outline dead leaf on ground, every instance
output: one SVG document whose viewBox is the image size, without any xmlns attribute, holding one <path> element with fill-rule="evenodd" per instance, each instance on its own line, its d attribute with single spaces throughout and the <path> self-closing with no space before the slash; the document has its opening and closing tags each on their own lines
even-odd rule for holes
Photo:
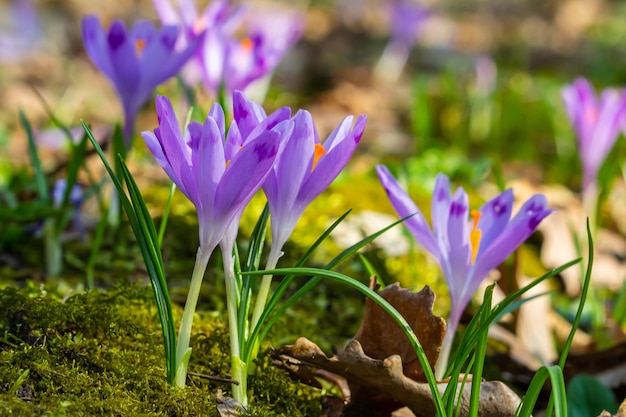
<svg viewBox="0 0 626 417">
<path fill-rule="evenodd" d="M 283 347 L 277 353 L 282 360 L 293 362 L 297 361 L 303 366 L 321 368 L 342 376 L 356 384 L 370 388 L 393 399 L 409 408 L 418 417 L 429 417 L 435 415 L 436 411 L 428 384 L 414 381 L 403 374 L 401 358 L 396 354 L 382 360 L 372 359 L 365 354 L 358 340 L 351 340 L 345 348 L 335 356 L 328 358 L 317 345 L 305 338 L 299 338 L 294 344 Z M 479 415 L 486 417 L 508 417 L 513 416 L 520 400 L 518 396 L 504 384 L 498 381 L 481 383 L 481 391 L 479 403 Z M 458 390 L 462 390 L 460 416 L 468 416 L 471 383 L 463 385 L 459 384 Z M 444 391 L 448 383 L 438 383 L 439 391 Z M 392 410 L 382 410 L 378 407 L 377 411 L 390 414 Z"/>
<path fill-rule="evenodd" d="M 398 324 L 374 302 L 368 299 L 366 303 L 363 322 L 356 336 L 335 356 L 328 358 L 316 344 L 304 338 L 299 338 L 294 345 L 285 346 L 276 352 L 275 363 L 296 375 L 309 378 L 311 368 L 319 368 L 341 376 L 347 380 L 351 395 L 344 400 L 357 408 L 375 409 L 386 416 L 404 406 L 408 407 L 416 417 L 431 416 L 435 414 L 435 408 L 429 385 L 425 381 L 421 365 L 408 339 Z M 436 364 L 445 332 L 445 321 L 431 312 L 435 296 L 431 289 L 426 287 L 417 293 L 401 288 L 395 283 L 378 293 L 403 315 L 419 339 L 431 367 Z M 481 416 L 512 416 L 521 399 L 502 382 L 482 382 L 479 410 Z M 461 416 L 467 415 L 471 384 L 466 384 L 462 391 L 459 383 L 461 395 Z M 444 391 L 447 383 L 443 382 L 439 384 L 440 393 Z M 374 290 L 378 288 L 373 279 L 370 285 Z"/>
</svg>

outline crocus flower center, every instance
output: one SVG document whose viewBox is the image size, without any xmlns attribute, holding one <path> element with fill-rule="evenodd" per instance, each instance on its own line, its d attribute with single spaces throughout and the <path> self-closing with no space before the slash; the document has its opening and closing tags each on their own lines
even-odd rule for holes
<svg viewBox="0 0 626 417">
<path fill-rule="evenodd" d="M 312 168 L 311 172 L 313 172 L 320 158 L 327 153 L 327 152 L 321 144 L 317 143 L 316 143 L 314 147 L 314 152 L 313 159 Z"/>
<path fill-rule="evenodd" d="M 479 220 L 482 215 L 481 211 L 475 210 L 471 210 L 472 223 L 473 221 L 472 228 L 469 239 L 472 251 L 471 260 L 472 266 L 475 262 L 480 245 L 480 241 L 482 236 L 482 231 L 477 228 Z"/>
<path fill-rule="evenodd" d="M 137 56 L 141 57 L 146 45 L 146 41 L 143 39 L 139 39 L 135 40 L 135 47 Z"/>
</svg>

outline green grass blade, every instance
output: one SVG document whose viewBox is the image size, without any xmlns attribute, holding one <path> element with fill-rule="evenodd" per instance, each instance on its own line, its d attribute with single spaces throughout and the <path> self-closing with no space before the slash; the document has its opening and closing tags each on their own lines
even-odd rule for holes
<svg viewBox="0 0 626 417">
<path fill-rule="evenodd" d="M 563 369 L 577 329 L 579 326 L 588 292 L 590 287 L 591 275 L 594 257 L 594 247 L 591 232 L 589 218 L 587 218 L 587 222 L 588 252 L 588 262 L 582 289 L 580 301 L 573 324 L 565 344 L 559 360 L 559 367 Z"/>
<path fill-rule="evenodd" d="M 468 417 L 478 417 L 480 397 L 481 381 L 486 353 L 489 325 L 487 328 L 481 332 L 473 355 L 475 359 L 472 369 L 472 379 L 470 400 Z M 481 322 L 487 321 L 489 316 L 492 300 L 493 290 L 496 284 L 492 284 L 486 289 L 481 310 L 478 315 Z"/>
<path fill-rule="evenodd" d="M 136 184 L 120 156 L 118 163 L 128 187 L 130 199 L 127 195 L 119 178 L 114 172 L 107 160 L 100 146 L 87 125 L 81 121 L 89 139 L 99 155 L 117 190 L 122 205 L 126 213 L 141 250 L 152 286 L 161 323 L 166 363 L 167 379 L 169 383 L 173 383 L 176 372 L 175 366 L 176 362 L 176 337 L 170 299 L 165 277 L 163 264 L 155 228 L 144 201 L 138 189 Z"/>
<path fill-rule="evenodd" d="M 20 122 L 26 133 L 27 137 L 29 157 L 32 166 L 34 170 L 35 177 L 38 195 L 41 201 L 46 201 L 49 197 L 49 192 L 46 179 L 46 176 L 42 166 L 33 132 L 30 123 L 21 109 L 19 109 L 19 116 Z"/>
<path fill-rule="evenodd" d="M 293 275 L 287 275 L 279 284 L 275 291 L 270 298 L 264 311 L 259 320 L 257 327 L 265 324 L 264 330 L 256 328 L 252 330 L 252 336 L 256 337 L 257 333 L 260 333 L 259 341 L 263 340 L 272 326 L 285 311 L 299 299 L 307 293 L 316 285 L 320 282 L 321 278 L 315 277 L 310 280 L 292 295 L 269 320 L 265 325 L 267 319 L 277 306 L 294 277 Z M 343 251 L 330 261 L 324 268 L 328 270 L 336 266 L 363 247 L 391 228 L 403 222 L 413 216 L 410 215 L 395 222 L 373 234 L 366 237 Z M 344 220 L 350 212 L 350 210 L 343 215 L 328 228 L 313 245 L 312 248 L 315 248 Z M 313 251 L 312 249 L 305 253 L 304 257 L 295 265 L 299 268 Z"/>
<path fill-rule="evenodd" d="M 376 283 L 380 286 L 380 290 L 384 289 L 385 285 L 381 278 L 381 276 L 374 266 L 364 255 L 360 254 L 359 253 L 359 257 L 369 275 L 375 277 L 376 281 Z"/>
<path fill-rule="evenodd" d="M 252 271 L 243 274 L 259 275 L 263 274 L 282 275 L 305 276 L 311 276 L 330 279 L 340 282 L 362 293 L 376 303 L 396 321 L 408 338 L 411 344 L 414 349 L 422 367 L 430 388 L 438 415 L 442 417 L 446 415 L 445 408 L 440 395 L 435 377 L 422 346 L 416 336 L 411 327 L 400 313 L 396 309 L 377 293 L 364 284 L 355 279 L 343 274 L 325 269 L 297 267 L 298 268 L 287 268 L 265 271 Z"/>
<path fill-rule="evenodd" d="M 167 222 L 171 208 L 171 204 L 176 190 L 176 184 L 172 181 L 169 194 L 166 203 L 161 221 L 159 226 L 158 237 L 158 243 L 160 248 L 162 245 L 163 239 L 167 224 Z"/>
<path fill-rule="evenodd" d="M 562 370 L 557 364 L 550 366 L 544 366 L 540 368 L 532 379 L 526 394 L 522 399 L 521 406 L 518 415 L 520 417 L 530 417 L 543 386 L 549 377 L 552 388 L 552 397 L 554 400 L 556 417 L 567 417 L 567 406 L 565 386 Z"/>
</svg>

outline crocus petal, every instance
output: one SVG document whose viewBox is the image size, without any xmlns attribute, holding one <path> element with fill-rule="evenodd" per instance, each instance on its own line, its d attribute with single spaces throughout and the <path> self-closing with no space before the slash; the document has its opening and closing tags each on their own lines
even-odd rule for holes
<svg viewBox="0 0 626 417">
<path fill-rule="evenodd" d="M 155 133 L 161 144 L 163 153 L 176 176 L 180 182 L 179 186 L 191 201 L 197 201 L 197 197 L 193 194 L 196 189 L 191 173 L 191 158 L 190 151 L 183 139 L 173 107 L 167 97 L 162 96 L 158 96 L 156 100 L 157 114 L 159 125 L 159 130 Z"/>
<path fill-rule="evenodd" d="M 234 91 L 233 96 L 233 117 L 237 122 L 237 124 L 243 137 L 248 137 L 254 128 L 258 126 L 260 122 L 266 118 L 266 114 L 263 109 L 258 106 L 255 106 L 254 103 L 248 100 L 243 92 L 239 91 Z"/>
<path fill-rule="evenodd" d="M 153 132 L 145 131 L 141 133 L 145 142 L 149 149 L 152 153 L 157 161 L 161 166 L 173 182 L 180 188 L 182 184 L 180 180 L 176 174 L 172 169 L 168 161 L 163 152 L 161 144 Z"/>
<path fill-rule="evenodd" d="M 545 196 L 537 194 L 533 196 L 526 202 L 515 216 L 504 229 L 481 254 L 474 264 L 471 281 L 480 283 L 490 271 L 499 265 L 522 243 L 535 231 L 541 221 L 553 211 L 547 208 L 547 201 Z"/>
<path fill-rule="evenodd" d="M 366 116 L 359 116 L 352 131 L 347 133 L 340 141 L 334 140 L 334 146 L 329 152 L 327 148 L 327 153 L 319 159 L 316 167 L 308 176 L 298 196 L 298 200 L 307 204 L 329 186 L 345 166 L 347 162 L 352 155 L 363 134 L 366 122 Z M 314 156 L 311 155 L 311 162 Z M 307 166 L 311 166 L 312 163 Z"/>
<path fill-rule="evenodd" d="M 309 112 L 299 111 L 294 118 L 294 130 L 286 141 L 279 160 L 270 176 L 274 181 L 268 184 L 264 189 L 270 204 L 275 206 L 272 211 L 275 217 L 280 218 L 293 208 L 294 202 L 302 185 L 304 177 L 310 169 L 309 162 L 314 151 L 313 120 Z M 277 181 L 279 177 L 283 181 Z"/>
<path fill-rule="evenodd" d="M 82 23 L 82 33 L 85 50 L 96 67 L 115 83 L 116 83 L 116 77 L 110 58 L 108 50 L 108 44 L 106 36 L 97 17 L 92 15 L 88 15 L 83 18 Z"/>
<path fill-rule="evenodd" d="M 233 159 L 225 171 L 221 181 L 216 190 L 215 203 L 215 210 L 218 216 L 228 213 L 233 213 L 243 210 L 244 206 L 261 186 L 273 165 L 277 156 L 281 137 L 281 133 L 274 131 L 268 131 L 256 140 L 248 144 Z"/>
<path fill-rule="evenodd" d="M 225 136 L 225 117 L 224 112 L 222 108 L 218 103 L 214 103 L 214 104 L 209 112 L 208 117 L 212 118 L 216 123 L 222 138 Z"/>
<path fill-rule="evenodd" d="M 165 26 L 157 35 L 153 42 L 148 44 L 143 54 L 141 62 L 142 76 L 142 85 L 151 91 L 156 86 L 175 75 L 182 66 L 193 54 L 197 48 L 200 40 L 199 38 L 192 39 L 185 50 L 179 53 L 175 53 L 174 50 L 178 33 L 178 28 L 171 26 Z"/>
<path fill-rule="evenodd" d="M 403 218 L 410 215 L 413 216 L 404 221 L 404 225 L 407 227 L 414 237 L 438 262 L 441 258 L 441 254 L 436 241 L 422 213 L 404 190 L 399 185 L 386 166 L 378 165 L 376 167 L 377 174 L 387 194 L 390 201 L 399 217 Z"/>
<path fill-rule="evenodd" d="M 448 177 L 442 174 L 438 174 L 436 178 L 431 205 L 431 215 L 433 226 L 433 232 L 439 247 L 443 248 L 448 247 L 447 238 L 447 228 L 451 195 L 450 184 Z"/>
<path fill-rule="evenodd" d="M 124 25 L 119 21 L 114 21 L 111 26 L 107 38 L 111 62 L 113 66 L 115 85 L 123 102 L 127 105 L 131 102 L 140 81 L 140 76 L 139 67 L 134 44 L 132 40 L 127 34 Z"/>
<path fill-rule="evenodd" d="M 478 253 L 478 256 L 481 256 L 485 248 L 490 246 L 493 241 L 505 228 L 510 218 L 512 211 L 514 199 L 513 190 L 507 189 L 483 205 L 479 211 L 482 213 L 478 223 L 478 227 L 482 232 L 482 236 Z"/>
<path fill-rule="evenodd" d="M 449 207 L 448 223 L 446 227 L 447 235 L 447 247 L 439 247 L 447 265 L 443 268 L 450 291 L 451 296 L 454 301 L 458 301 L 458 295 L 464 293 L 463 288 L 467 279 L 467 273 L 469 269 L 472 249 L 469 242 L 469 228 L 468 219 L 469 203 L 468 196 L 462 188 L 458 188 L 452 198 Z"/>
</svg>

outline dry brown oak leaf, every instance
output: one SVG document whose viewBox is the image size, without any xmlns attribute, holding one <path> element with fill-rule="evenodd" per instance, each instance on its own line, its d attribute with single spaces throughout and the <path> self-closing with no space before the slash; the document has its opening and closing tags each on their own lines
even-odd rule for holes
<svg viewBox="0 0 626 417">
<path fill-rule="evenodd" d="M 335 356 L 329 359 L 316 344 L 304 338 L 299 338 L 294 345 L 286 346 L 277 351 L 279 362 L 292 369 L 313 367 L 320 368 L 346 378 L 350 386 L 351 396 L 349 400 L 353 405 L 375 407 L 379 413 L 388 414 L 405 405 L 418 417 L 430 417 L 435 415 L 435 408 L 429 386 L 424 381 L 422 368 L 408 339 L 397 323 L 376 304 L 368 299 L 366 303 L 363 322 L 356 336 Z M 423 346 L 430 365 L 434 366 L 437 360 L 445 331 L 444 319 L 433 315 L 432 310 L 435 295 L 430 288 L 426 287 L 416 294 L 395 284 L 385 288 L 379 294 L 397 309 L 404 316 Z M 504 384 L 497 382 L 482 382 L 478 414 L 485 417 L 504 417 L 513 416 L 520 401 L 519 397 Z M 460 416 L 467 415 L 470 384 L 466 384 L 462 393 Z M 445 390 L 447 383 L 443 382 L 438 384 L 441 393 Z M 378 289 L 373 282 L 371 288 Z"/>
</svg>

